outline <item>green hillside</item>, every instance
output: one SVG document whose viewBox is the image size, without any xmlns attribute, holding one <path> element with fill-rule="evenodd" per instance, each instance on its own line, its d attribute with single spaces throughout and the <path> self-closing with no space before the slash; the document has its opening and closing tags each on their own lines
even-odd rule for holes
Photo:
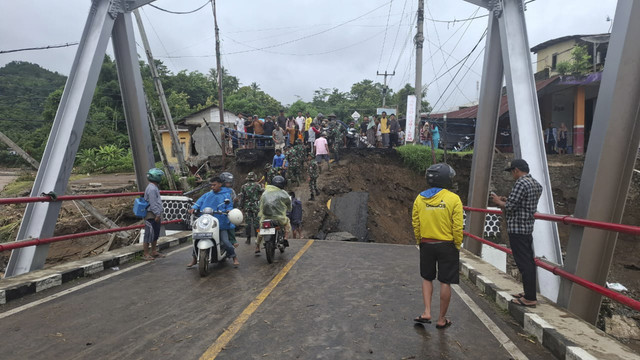
<svg viewBox="0 0 640 360">
<path fill-rule="evenodd" d="M 49 94 L 64 85 L 66 80 L 66 76 L 45 69 L 36 64 L 25 62 L 14 61 L 0 68 L 0 118 L 4 123 L 7 119 L 14 120 L 42 120 L 42 114 L 44 107 L 44 103 Z M 5 128 L 6 124 L 2 124 L 2 128 Z"/>
</svg>

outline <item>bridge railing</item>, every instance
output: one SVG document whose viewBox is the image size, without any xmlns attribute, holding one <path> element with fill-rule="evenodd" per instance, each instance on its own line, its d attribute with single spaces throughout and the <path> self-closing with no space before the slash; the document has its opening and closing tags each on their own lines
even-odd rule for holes
<svg viewBox="0 0 640 360">
<path fill-rule="evenodd" d="M 7 243 L 0 244 L 0 252 L 37 245 L 45 244 L 74 239 L 124 231 L 144 228 L 144 225 L 133 225 L 131 226 L 123 227 L 86 232 L 81 233 L 64 235 L 47 238 L 39 238 L 23 240 Z M 6 198 L 0 199 L 0 204 L 15 204 L 41 202 L 51 202 L 73 200 L 83 200 L 107 198 L 143 196 L 145 192 L 130 192 L 126 193 L 95 194 L 91 195 L 72 195 L 56 196 L 53 194 L 44 194 L 38 197 L 28 197 Z M 160 191 L 160 195 L 181 195 L 182 191 Z M 163 225 L 184 222 L 180 218 L 160 223 Z"/>
<path fill-rule="evenodd" d="M 536 257 L 534 260 L 537 266 L 579 285 L 596 292 L 619 303 L 640 312 L 640 302 L 617 292 L 595 283 L 589 281 L 564 270 L 557 265 L 548 263 L 542 259 Z M 640 227 L 627 225 L 602 222 L 576 218 L 570 215 L 557 215 L 537 213 L 533 216 L 537 219 L 564 223 L 565 224 L 602 229 L 635 235 L 640 235 Z M 504 252 L 511 255 L 513 250 L 464 231 L 464 235 L 475 240 Z M 475 208 L 464 206 L 464 210 L 468 211 L 502 215 L 501 210 Z"/>
</svg>

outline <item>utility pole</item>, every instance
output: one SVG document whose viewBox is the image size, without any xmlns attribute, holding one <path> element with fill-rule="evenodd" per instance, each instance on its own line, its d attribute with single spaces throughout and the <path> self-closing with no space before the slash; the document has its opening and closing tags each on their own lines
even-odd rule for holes
<svg viewBox="0 0 640 360">
<path fill-rule="evenodd" d="M 395 69 L 393 73 L 388 73 L 385 69 L 385 72 L 383 73 L 379 73 L 377 70 L 377 75 L 380 76 L 384 76 L 384 83 L 382 93 L 383 91 L 383 97 L 382 106 L 384 109 L 386 102 L 386 94 L 388 89 L 387 82 L 387 77 L 390 76 L 394 76 L 395 74 Z"/>
<path fill-rule="evenodd" d="M 172 149 L 178 160 L 179 169 L 182 175 L 188 174 L 188 169 L 186 165 L 185 159 L 179 139 L 169 108 L 154 60 L 142 21 L 138 9 L 134 9 L 134 13 L 149 65 L 154 85 L 158 95 L 169 133 L 170 133 L 172 141 Z"/>
<path fill-rule="evenodd" d="M 221 146 L 222 156 L 223 170 L 226 163 L 226 141 L 224 131 L 224 116 L 223 101 L 222 78 L 222 74 L 220 54 L 220 49 L 219 30 L 217 22 L 216 9 L 216 1 L 214 0 L 212 2 L 215 29 L 216 49 L 217 77 L 218 95 L 218 103 L 220 122 L 221 140 L 222 138 Z"/>
<path fill-rule="evenodd" d="M 162 139 L 159 133 L 155 117 L 151 108 L 149 101 L 145 93 L 145 100 L 147 107 L 147 111 L 149 115 L 149 121 L 152 133 L 154 137 L 158 150 L 161 160 L 167 172 L 167 179 L 169 186 L 172 191 L 177 189 L 174 178 L 172 169 L 169 165 L 165 151 L 162 143 Z"/>
<path fill-rule="evenodd" d="M 424 38 L 423 33 L 424 9 L 424 0 L 418 0 L 417 27 L 417 32 L 414 41 L 416 48 L 416 74 L 415 83 L 416 107 L 416 117 L 420 119 L 422 96 L 422 55 Z M 420 123 L 417 121 L 415 128 L 414 144 L 419 143 L 420 135 L 419 137 Z"/>
</svg>

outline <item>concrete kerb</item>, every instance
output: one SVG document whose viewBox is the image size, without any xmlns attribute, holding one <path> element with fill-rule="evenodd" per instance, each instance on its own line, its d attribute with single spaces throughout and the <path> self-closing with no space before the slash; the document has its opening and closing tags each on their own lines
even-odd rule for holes
<svg viewBox="0 0 640 360">
<path fill-rule="evenodd" d="M 136 244 L 114 250 L 95 256 L 54 266 L 50 268 L 35 271 L 7 279 L 0 279 L 0 305 L 43 290 L 58 286 L 75 279 L 88 276 L 131 261 L 142 254 L 142 244 Z M 169 236 L 158 238 L 158 249 L 164 250 L 178 245 L 187 241 L 191 234 L 190 230 Z"/>
<path fill-rule="evenodd" d="M 463 249 L 460 253 L 461 257 L 460 270 L 463 276 L 467 277 L 483 293 L 497 304 L 499 308 L 509 313 L 523 328 L 526 333 L 535 337 L 544 347 L 548 349 L 559 359 L 583 360 L 600 359 L 635 359 L 640 360 L 640 356 L 624 345 L 592 325 L 585 322 L 563 309 L 556 307 L 551 301 L 539 295 L 537 308 L 527 308 L 510 303 L 512 298 L 511 294 L 522 292 L 522 285 L 513 278 L 485 262 L 473 254 Z"/>
</svg>

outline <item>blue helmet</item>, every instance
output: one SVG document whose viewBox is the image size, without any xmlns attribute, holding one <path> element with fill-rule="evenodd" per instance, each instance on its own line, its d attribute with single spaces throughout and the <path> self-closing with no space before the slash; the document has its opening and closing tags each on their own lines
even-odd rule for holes
<svg viewBox="0 0 640 360">
<path fill-rule="evenodd" d="M 158 183 L 163 179 L 161 178 L 165 175 L 163 171 L 157 168 L 151 168 L 147 173 L 147 179 L 151 182 Z"/>
</svg>

